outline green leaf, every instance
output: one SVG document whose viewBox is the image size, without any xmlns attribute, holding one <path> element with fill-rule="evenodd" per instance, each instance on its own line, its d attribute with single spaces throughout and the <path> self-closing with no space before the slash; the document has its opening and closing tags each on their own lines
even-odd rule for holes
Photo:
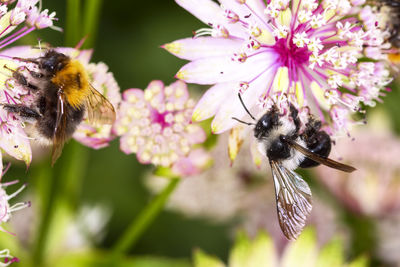
<svg viewBox="0 0 400 267">
<path fill-rule="evenodd" d="M 362 255 L 364 256 L 361 256 L 357 258 L 347 265 L 347 267 L 365 267 L 369 266 L 369 261 L 367 257 L 368 256 Z"/>
<path fill-rule="evenodd" d="M 148 256 L 122 257 L 118 258 L 111 262 L 107 259 L 112 259 L 113 255 L 106 252 L 107 251 L 103 251 L 83 250 L 85 251 L 74 252 L 66 254 L 60 255 L 53 260 L 49 266 L 60 267 L 68 267 L 72 266 L 77 267 L 91 266 L 102 267 L 107 267 L 111 266 L 116 267 L 190 267 L 191 265 L 189 261 L 184 259 L 174 259 L 159 257 Z"/>
<path fill-rule="evenodd" d="M 339 266 L 343 266 L 344 262 L 343 243 L 341 239 L 337 238 L 338 239 L 334 239 L 322 248 L 318 257 L 316 266 L 321 267 Z"/>
<path fill-rule="evenodd" d="M 66 46 L 75 46 L 79 41 L 82 38 L 81 33 L 82 26 L 81 23 L 81 9 L 80 4 L 81 6 L 81 1 L 79 0 L 67 0 L 66 11 L 66 17 L 65 36 L 65 40 L 64 42 Z"/>
<path fill-rule="evenodd" d="M 229 266 L 234 267 L 250 266 L 259 267 L 277 266 L 277 254 L 274 246 L 273 241 L 266 233 L 262 232 L 251 242 L 244 232 L 240 232 L 237 237 L 235 245 L 231 252 L 229 260 Z"/>
<path fill-rule="evenodd" d="M 287 246 L 285 250 L 282 258 L 282 262 L 281 266 L 286 267 L 290 267 L 294 266 L 299 267 L 306 267 L 315 266 L 317 254 L 316 240 L 315 231 L 310 228 L 306 228 L 301 234 L 297 240 L 292 242 Z"/>
<path fill-rule="evenodd" d="M 224 263 L 220 261 L 217 257 L 208 255 L 199 249 L 197 249 L 194 253 L 194 267 L 224 267 L 225 265 Z"/>
</svg>

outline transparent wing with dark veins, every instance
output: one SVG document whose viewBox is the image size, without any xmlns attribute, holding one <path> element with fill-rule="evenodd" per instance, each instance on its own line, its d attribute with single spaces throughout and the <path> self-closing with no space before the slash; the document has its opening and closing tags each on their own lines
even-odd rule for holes
<svg viewBox="0 0 400 267">
<path fill-rule="evenodd" d="M 281 229 L 284 234 L 288 239 L 292 240 L 296 239 L 303 229 L 306 223 L 306 220 L 312 209 L 311 195 L 311 191 L 307 183 L 296 173 L 283 167 L 278 162 L 270 161 L 275 188 L 277 211 L 279 222 Z"/>
<path fill-rule="evenodd" d="M 103 95 L 90 85 L 90 89 L 91 91 L 87 98 L 87 104 L 86 104 L 89 123 L 94 125 L 103 124 L 113 124 L 116 118 L 115 111 L 113 106 Z"/>
</svg>

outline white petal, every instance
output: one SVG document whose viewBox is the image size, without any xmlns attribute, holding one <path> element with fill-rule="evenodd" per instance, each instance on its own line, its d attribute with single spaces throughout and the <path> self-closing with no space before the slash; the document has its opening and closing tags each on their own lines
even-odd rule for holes
<svg viewBox="0 0 400 267">
<path fill-rule="evenodd" d="M 231 94 L 235 94 L 234 88 L 237 86 L 237 83 L 220 83 L 215 85 L 206 91 L 197 104 L 194 110 L 192 117 L 193 121 L 201 121 L 209 118 L 215 115 L 221 103 L 225 101 Z"/>
<path fill-rule="evenodd" d="M 224 82 L 239 81 L 250 82 L 254 76 L 255 77 L 275 62 L 277 56 L 274 52 L 266 51 L 255 56 L 250 57 L 244 62 L 233 61 L 230 57 L 220 57 L 201 59 L 191 62 L 183 66 L 176 75 L 176 77 L 190 83 L 207 84 L 214 84 Z"/>
<path fill-rule="evenodd" d="M 230 24 L 228 20 L 224 15 L 224 11 L 220 7 L 219 5 L 214 2 L 210 0 L 176 0 L 177 3 L 199 19 L 204 23 L 208 25 L 214 25 L 212 26 L 220 25 L 224 26 L 230 33 L 237 37 L 244 38 L 248 36 L 242 26 L 238 24 Z"/>
<path fill-rule="evenodd" d="M 212 123 L 212 129 L 213 133 L 221 133 L 231 128 L 239 122 L 231 118 L 234 117 L 241 119 L 248 122 L 254 122 L 246 112 L 239 99 L 237 92 L 229 96 L 222 104 L 215 117 Z M 254 110 L 258 100 L 261 95 L 266 92 L 273 79 L 274 78 L 272 74 L 275 73 L 275 70 L 269 70 L 271 71 L 266 71 L 257 79 L 250 84 L 248 89 L 242 94 L 242 98 L 244 103 L 249 110 Z M 253 116 L 255 116 L 258 114 L 254 113 Z"/>
<path fill-rule="evenodd" d="M 188 60 L 194 60 L 208 57 L 227 56 L 231 56 L 235 52 L 239 51 L 243 42 L 239 40 L 235 40 L 223 38 L 205 37 L 198 38 L 188 38 L 174 41 L 163 46 L 166 50 L 180 58 Z"/>
</svg>

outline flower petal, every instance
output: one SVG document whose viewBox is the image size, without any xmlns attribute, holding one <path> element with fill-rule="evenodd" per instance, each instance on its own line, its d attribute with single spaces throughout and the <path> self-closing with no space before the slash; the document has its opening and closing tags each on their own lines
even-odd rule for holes
<svg viewBox="0 0 400 267">
<path fill-rule="evenodd" d="M 10 134 L 4 133 L 1 136 L 0 148 L 1 148 L 8 154 L 18 160 L 23 160 L 28 167 L 30 165 L 32 158 L 32 153 L 28 136 L 26 134 L 20 127 L 12 127 L 12 131 Z"/>
<path fill-rule="evenodd" d="M 207 84 L 211 84 L 234 81 L 249 81 L 275 62 L 277 57 L 277 55 L 272 52 L 265 51 L 265 52 L 250 57 L 244 62 L 233 61 L 230 57 L 220 57 L 200 59 L 191 62 L 183 66 L 176 75 L 176 77 L 190 83 Z"/>
<path fill-rule="evenodd" d="M 188 38 L 174 41 L 174 42 L 166 44 L 161 46 L 169 52 L 180 58 L 188 60 L 194 60 L 209 57 L 227 56 L 231 56 L 235 52 L 239 50 L 242 45 L 242 41 L 223 38 L 205 37 L 201 37 L 197 38 Z"/>
<path fill-rule="evenodd" d="M 231 10 L 237 14 L 242 20 L 246 19 L 246 22 L 250 22 L 259 26 L 260 27 L 264 26 L 265 27 L 268 23 L 266 15 L 264 14 L 265 6 L 264 1 L 256 0 L 246 0 L 245 4 L 241 4 L 237 1 L 227 0 L 219 0 L 220 3 L 227 9 Z M 247 15 L 252 14 L 251 17 Z"/>
<path fill-rule="evenodd" d="M 168 86 L 165 87 L 164 91 L 166 98 L 166 103 L 174 103 L 175 107 L 175 108 L 180 107 L 182 109 L 184 108 L 184 104 L 188 101 L 189 97 L 189 94 L 186 83 L 180 80 L 177 80 L 177 81 Z"/>
<path fill-rule="evenodd" d="M 196 17 L 204 23 L 207 24 L 211 24 L 215 23 L 224 19 L 223 12 L 219 6 L 214 2 L 210 0 L 176 0 L 177 4 L 184 8 L 185 9 Z"/>
<path fill-rule="evenodd" d="M 176 0 L 177 3 L 199 19 L 204 23 L 208 25 L 216 26 L 217 25 L 221 25 L 227 29 L 230 33 L 236 37 L 245 38 L 249 35 L 243 31 L 241 25 L 237 24 L 230 24 L 228 19 L 224 16 L 224 12 L 219 5 L 214 2 L 210 0 Z"/>
<path fill-rule="evenodd" d="M 209 118 L 215 115 L 218 110 L 220 103 L 226 99 L 231 94 L 233 90 L 228 88 L 233 88 L 238 85 L 235 83 L 218 83 L 206 91 L 197 104 L 194 110 L 192 118 L 193 121 L 201 121 Z"/>
<path fill-rule="evenodd" d="M 241 119 L 246 116 L 246 112 L 239 99 L 238 94 L 231 94 L 224 102 L 220 107 L 212 123 L 212 129 L 213 133 L 221 133 L 231 128 L 239 122 L 231 118 L 234 117 Z M 262 94 L 266 91 L 273 79 L 274 78 L 272 74 L 275 73 L 275 69 L 270 71 L 266 71 L 255 80 L 249 84 L 249 88 L 242 94 L 242 98 L 245 105 L 249 107 L 254 107 Z M 245 121 L 250 119 L 246 117 Z"/>
</svg>

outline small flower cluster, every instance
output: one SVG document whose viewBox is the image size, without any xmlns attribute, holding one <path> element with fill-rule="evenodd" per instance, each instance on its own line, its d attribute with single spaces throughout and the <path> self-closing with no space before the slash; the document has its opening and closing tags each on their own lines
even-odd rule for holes
<svg viewBox="0 0 400 267">
<path fill-rule="evenodd" d="M 56 20 L 54 11 L 49 14 L 49 9 L 41 10 L 41 4 L 39 0 L 18 0 L 14 6 L 15 1 L 11 0 L 9 1 L 1 1 L 0 8 L 0 49 L 4 48 L 18 39 L 37 29 L 41 29 L 49 27 L 55 28 L 52 21 Z M 38 3 L 40 7 L 37 7 Z"/>
<path fill-rule="evenodd" d="M 178 81 L 166 87 L 161 81 L 152 81 L 144 91 L 140 89 L 129 89 L 123 92 L 123 100 L 120 107 L 117 120 L 114 126 L 114 132 L 121 137 L 121 150 L 128 154 L 132 153 L 136 153 L 138 160 L 144 164 L 152 163 L 156 165 L 167 167 L 177 167 L 177 163 L 183 167 L 188 166 L 179 160 L 191 155 L 194 151 L 190 152 L 194 144 L 202 143 L 205 139 L 205 133 L 201 127 L 191 123 L 191 118 L 195 102 L 190 98 L 185 82 Z M 187 169 L 184 173 L 191 173 Z M 197 155 L 195 158 L 202 158 Z"/>
<path fill-rule="evenodd" d="M 321 121 L 330 125 L 327 129 L 331 135 L 347 129 L 352 122 L 350 115 L 361 110 L 361 103 L 372 106 L 380 99 L 386 86 L 391 80 L 386 62 L 388 55 L 384 53 L 391 46 L 387 41 L 388 33 L 378 25 L 378 15 L 363 1 L 335 0 L 307 0 L 297 1 L 285 0 L 255 1 L 246 0 L 238 1 L 220 0 L 221 6 L 210 0 L 177 0 L 175 1 L 212 28 L 198 30 L 194 38 L 181 39 L 165 45 L 164 48 L 176 56 L 192 61 L 179 70 L 177 77 L 187 82 L 202 84 L 215 84 L 204 95 L 195 108 L 193 120 L 202 120 L 215 116 L 212 125 L 213 133 L 220 133 L 233 127 L 238 123 L 231 117 L 244 118 L 246 114 L 239 101 L 237 93 L 241 93 L 246 106 L 254 113 L 259 114 L 265 112 L 267 102 L 272 100 L 279 105 L 282 100 L 288 100 L 298 108 L 309 106 L 314 114 L 319 114 Z M 366 57 L 372 60 L 359 61 Z"/>
</svg>

